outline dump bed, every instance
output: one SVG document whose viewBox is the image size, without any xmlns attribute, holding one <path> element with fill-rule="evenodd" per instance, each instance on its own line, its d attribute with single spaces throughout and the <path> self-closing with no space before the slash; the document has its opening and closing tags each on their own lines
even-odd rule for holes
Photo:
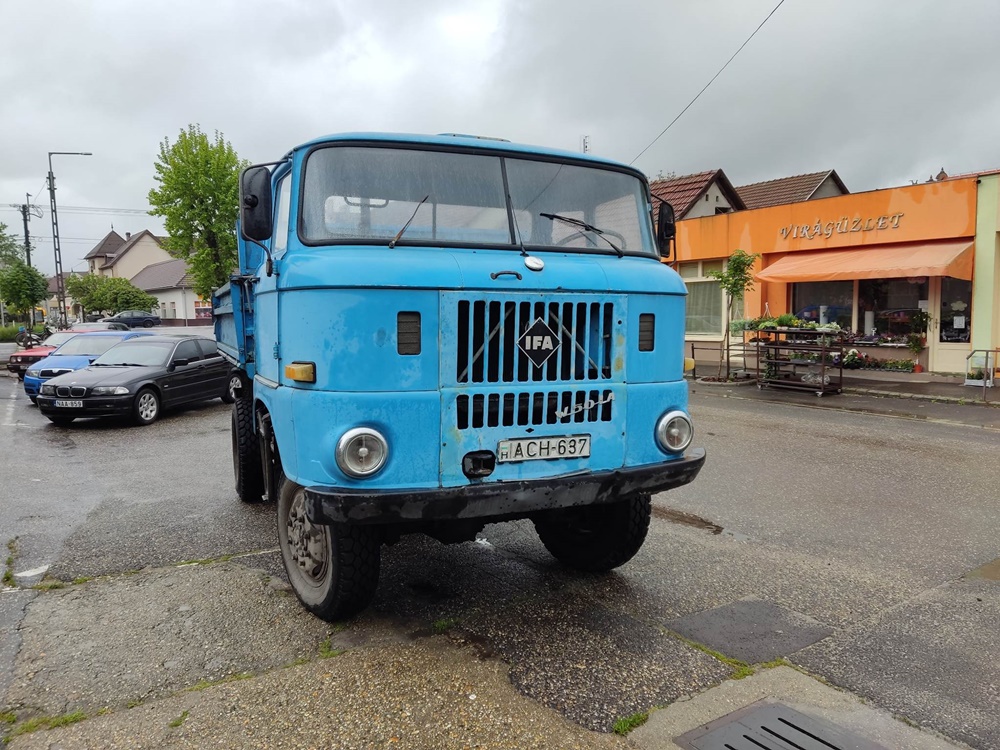
<svg viewBox="0 0 1000 750">
<path fill-rule="evenodd" d="M 215 334 L 219 349 L 223 356 L 235 366 L 244 370 L 249 378 L 254 378 L 253 303 L 251 277 L 233 276 L 229 282 L 214 292 L 212 297 Z"/>
</svg>

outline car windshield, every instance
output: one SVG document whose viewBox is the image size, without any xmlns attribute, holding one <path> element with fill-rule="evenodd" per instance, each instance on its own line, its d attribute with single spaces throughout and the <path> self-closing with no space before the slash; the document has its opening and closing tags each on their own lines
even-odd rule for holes
<svg viewBox="0 0 1000 750">
<path fill-rule="evenodd" d="M 104 335 L 76 335 L 52 353 L 58 355 L 89 356 L 100 355 L 121 341 L 120 337 Z"/>
<path fill-rule="evenodd" d="M 69 332 L 58 332 L 52 334 L 43 341 L 42 346 L 49 346 L 58 347 L 60 346 L 78 334 Z"/>
<path fill-rule="evenodd" d="M 169 342 L 149 342 L 137 340 L 123 342 L 107 351 L 94 362 L 92 366 L 165 366 L 173 349 L 173 344 Z"/>
<path fill-rule="evenodd" d="M 338 146 L 315 149 L 306 162 L 300 228 L 301 239 L 310 244 L 388 243 L 399 235 L 399 245 L 499 246 L 589 252 L 656 255 L 646 191 L 641 180 L 631 173 L 583 164 L 507 156 L 381 147 Z M 510 193 L 504 189 L 504 168 Z"/>
</svg>

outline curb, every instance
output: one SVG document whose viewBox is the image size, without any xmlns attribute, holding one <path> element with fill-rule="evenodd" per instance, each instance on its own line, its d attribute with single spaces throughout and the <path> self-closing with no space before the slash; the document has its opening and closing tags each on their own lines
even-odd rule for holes
<svg viewBox="0 0 1000 750">
<path fill-rule="evenodd" d="M 951 403 L 959 405 L 980 405 L 992 408 L 1000 407 L 1000 401 L 992 402 L 966 399 L 962 397 L 910 393 L 895 391 L 888 391 L 869 388 L 844 386 L 842 392 L 864 395 L 928 401 L 943 403 Z"/>
</svg>

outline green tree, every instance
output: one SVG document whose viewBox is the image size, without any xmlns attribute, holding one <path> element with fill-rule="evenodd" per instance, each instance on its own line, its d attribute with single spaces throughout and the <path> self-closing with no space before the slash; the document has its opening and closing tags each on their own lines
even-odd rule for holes
<svg viewBox="0 0 1000 750">
<path fill-rule="evenodd" d="M 105 300 L 100 296 L 103 285 L 104 277 L 90 273 L 81 275 L 74 274 L 67 277 L 65 283 L 66 293 L 82 306 L 84 314 L 88 312 L 104 310 L 103 304 Z"/>
<path fill-rule="evenodd" d="M 4 223 L 0 222 L 0 268 L 6 267 L 12 263 L 24 261 L 24 247 L 14 235 L 8 233 L 8 228 Z"/>
<path fill-rule="evenodd" d="M 126 279 L 106 277 L 92 274 L 72 276 L 67 279 L 66 285 L 67 293 L 83 306 L 85 311 L 101 311 L 113 314 L 129 309 L 148 310 L 158 306 L 158 300 L 153 296 L 139 289 Z"/>
<path fill-rule="evenodd" d="M 46 277 L 34 268 L 19 260 L 15 260 L 4 267 L 0 272 L 0 297 L 12 311 L 24 317 L 26 323 L 30 324 L 31 318 L 30 314 L 37 304 L 48 297 L 48 283 Z"/>
<path fill-rule="evenodd" d="M 723 348 L 720 352 L 719 376 L 721 379 L 723 366 L 722 357 L 725 357 L 725 377 L 727 381 L 730 377 L 730 325 L 732 317 L 734 302 L 743 300 L 745 292 L 753 289 L 753 267 L 760 255 L 757 253 L 749 254 L 737 248 L 728 258 L 725 269 L 721 271 L 709 271 L 707 275 L 717 280 L 726 296 L 727 302 L 727 310 Z"/>
<path fill-rule="evenodd" d="M 229 142 L 217 130 L 212 141 L 197 125 L 189 125 L 186 130 L 181 130 L 173 145 L 167 137 L 160 145 L 159 155 L 154 165 L 155 179 L 160 186 L 149 191 L 150 215 L 163 217 L 168 235 L 165 248 L 174 256 L 188 260 L 196 293 L 208 298 L 213 290 L 226 283 L 237 264 L 237 242 L 235 226 L 238 215 L 239 173 L 248 163 L 240 160 Z"/>
<path fill-rule="evenodd" d="M 122 278 L 105 278 L 102 293 L 105 304 L 103 309 L 113 314 L 126 310 L 143 310 L 148 311 L 159 305 L 157 298 L 139 289 L 126 279 Z"/>
</svg>

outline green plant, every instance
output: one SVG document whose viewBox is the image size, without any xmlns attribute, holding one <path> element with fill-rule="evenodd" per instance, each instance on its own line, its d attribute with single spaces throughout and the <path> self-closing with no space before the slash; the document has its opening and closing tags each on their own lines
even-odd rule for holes
<svg viewBox="0 0 1000 750">
<path fill-rule="evenodd" d="M 907 347 L 914 356 L 919 356 L 925 347 L 924 338 L 922 334 L 918 333 L 911 333 L 907 335 Z"/>
<path fill-rule="evenodd" d="M 753 290 L 753 266 L 760 256 L 756 253 L 751 254 L 737 248 L 727 259 L 724 271 L 709 271 L 706 275 L 717 280 L 727 299 L 726 317 L 728 321 L 732 319 L 734 302 L 743 300 L 746 291 Z M 731 328 L 727 327 L 724 337 L 724 344 L 720 351 L 720 365 L 717 377 L 722 378 L 723 363 L 721 359 L 725 358 L 726 380 L 730 380 L 730 336 Z"/>
<path fill-rule="evenodd" d="M 786 313 L 778 316 L 775 320 L 778 327 L 785 327 L 796 328 L 803 325 L 803 321 L 802 321 L 794 315 L 790 313 Z"/>
<path fill-rule="evenodd" d="M 613 732 L 621 736 L 625 736 L 633 730 L 646 723 L 649 717 L 648 712 L 639 712 L 626 717 L 620 718 L 614 722 L 613 728 Z"/>
<path fill-rule="evenodd" d="M 189 710 L 184 710 L 180 716 L 173 720 L 169 722 L 169 726 L 173 728 L 180 727 L 185 721 L 189 715 Z"/>
<path fill-rule="evenodd" d="M 453 618 L 447 618 L 443 619 L 439 619 L 432 624 L 432 631 L 436 634 L 441 634 L 445 633 L 458 624 L 458 620 Z"/>
<path fill-rule="evenodd" d="M 968 372 L 967 379 L 972 380 L 985 380 L 985 373 L 984 369 L 980 368 L 976 368 Z"/>
</svg>

